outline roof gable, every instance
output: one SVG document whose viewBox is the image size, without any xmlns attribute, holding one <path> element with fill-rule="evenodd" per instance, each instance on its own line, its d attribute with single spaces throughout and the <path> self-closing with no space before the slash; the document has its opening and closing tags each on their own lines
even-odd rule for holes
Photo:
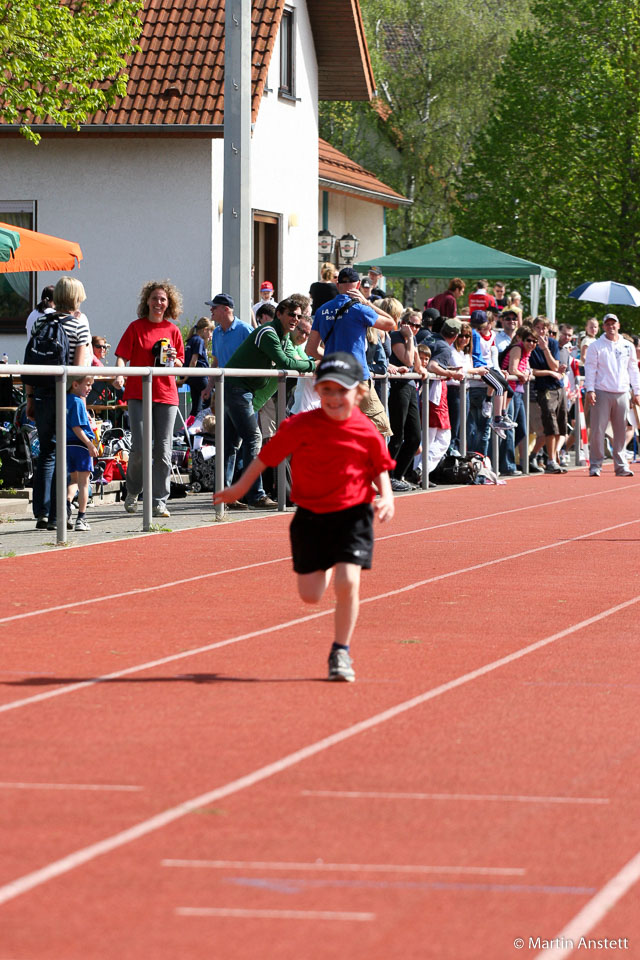
<svg viewBox="0 0 640 960">
<path fill-rule="evenodd" d="M 408 205 L 412 202 L 381 181 L 371 173 L 321 138 L 319 144 L 319 176 L 321 189 L 356 196 L 387 207 L 397 207 L 403 205 Z"/>
</svg>

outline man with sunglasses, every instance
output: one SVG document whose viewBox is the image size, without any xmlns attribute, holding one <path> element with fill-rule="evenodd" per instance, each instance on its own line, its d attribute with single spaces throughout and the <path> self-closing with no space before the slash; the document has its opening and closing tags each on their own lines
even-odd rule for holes
<svg viewBox="0 0 640 960">
<path fill-rule="evenodd" d="M 301 307 L 295 298 L 291 297 L 279 302 L 274 320 L 255 329 L 239 346 L 226 364 L 226 369 L 265 369 L 265 377 L 229 378 L 225 381 L 225 440 L 224 449 L 226 482 L 229 486 L 234 480 L 229 475 L 235 462 L 235 451 L 243 442 L 248 455 L 253 460 L 258 456 L 261 446 L 261 437 L 254 405 L 254 394 L 267 386 L 269 379 L 267 372 L 274 369 L 312 372 L 315 368 L 315 362 L 311 357 L 301 358 L 291 342 L 290 335 L 300 323 L 302 314 Z M 248 492 L 246 499 L 249 509 L 276 509 L 277 504 L 266 495 L 260 475 Z M 242 510 L 242 505 L 237 503 L 228 506 Z"/>
</svg>

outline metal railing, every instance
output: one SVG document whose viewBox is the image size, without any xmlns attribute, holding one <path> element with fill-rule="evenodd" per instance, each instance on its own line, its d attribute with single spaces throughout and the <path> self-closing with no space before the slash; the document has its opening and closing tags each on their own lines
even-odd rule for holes
<svg viewBox="0 0 640 960">
<path fill-rule="evenodd" d="M 19 364 L 2 365 L 0 375 L 55 377 L 56 433 L 56 463 L 61 469 L 56 469 L 56 495 L 57 505 L 56 531 L 58 543 L 67 543 L 66 497 L 67 493 L 66 395 L 68 378 L 76 376 L 91 376 L 97 379 L 137 376 L 142 378 L 143 442 L 142 459 L 143 492 L 152 490 L 152 382 L 154 377 L 163 376 L 207 378 L 215 380 L 215 490 L 223 489 L 225 480 L 224 435 L 224 396 L 225 380 L 237 378 L 269 377 L 278 381 L 276 409 L 278 427 L 286 416 L 286 379 L 312 379 L 314 374 L 285 370 L 210 368 L 172 367 L 120 367 L 39 366 Z M 429 381 L 442 380 L 445 389 L 446 379 L 429 374 L 425 380 L 419 374 L 374 375 L 375 381 L 383 381 L 383 404 L 388 409 L 388 385 L 390 380 L 413 380 L 426 385 L 421 392 L 422 490 L 429 489 Z M 462 455 L 467 451 L 467 396 L 469 379 L 481 379 L 471 375 L 460 382 L 460 438 Z M 520 463 L 525 475 L 529 472 L 528 442 L 530 416 L 529 382 L 524 389 L 525 414 L 525 432 L 520 451 Z M 285 462 L 277 466 L 277 493 L 278 511 L 286 509 L 286 485 Z M 143 499 L 142 530 L 150 531 L 152 523 L 152 498 L 146 495 Z M 495 474 L 499 474 L 499 438 L 493 431 L 490 457 Z M 581 434 L 579 417 L 577 414 L 574 432 L 575 464 L 581 462 Z M 219 516 L 225 510 L 222 504 L 214 507 Z M 498 412 L 498 398 L 494 396 L 494 414 Z"/>
</svg>

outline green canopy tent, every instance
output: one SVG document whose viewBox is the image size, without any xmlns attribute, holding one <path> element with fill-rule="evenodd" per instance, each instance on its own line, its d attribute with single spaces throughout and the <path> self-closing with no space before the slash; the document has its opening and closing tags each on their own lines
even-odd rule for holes
<svg viewBox="0 0 640 960">
<path fill-rule="evenodd" d="M 536 315 L 538 311 L 541 279 L 545 278 L 545 295 L 547 315 L 551 321 L 555 320 L 556 273 L 554 269 L 502 252 L 459 236 L 455 235 L 441 240 L 367 261 L 355 264 L 356 269 L 365 270 L 373 266 L 378 267 L 386 277 L 420 278 L 434 277 L 439 278 L 449 278 L 453 277 L 499 279 L 529 278 L 531 286 L 531 314 Z"/>
</svg>

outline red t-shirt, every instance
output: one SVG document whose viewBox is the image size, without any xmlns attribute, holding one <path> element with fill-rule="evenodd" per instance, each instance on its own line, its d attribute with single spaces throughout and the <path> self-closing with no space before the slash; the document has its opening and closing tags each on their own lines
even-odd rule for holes
<svg viewBox="0 0 640 960">
<path fill-rule="evenodd" d="M 159 339 L 168 339 L 177 352 L 177 358 L 184 363 L 184 346 L 180 330 L 172 321 L 166 320 L 156 323 L 146 318 L 139 318 L 128 326 L 116 348 L 115 353 L 134 367 L 155 366 L 155 357 L 153 353 L 153 346 Z M 154 402 L 176 405 L 179 403 L 175 377 L 152 377 L 152 398 Z M 142 400 L 142 378 L 129 376 L 126 380 L 124 399 Z"/>
<path fill-rule="evenodd" d="M 481 292 L 470 293 L 468 303 L 471 314 L 475 310 L 479 310 L 486 311 L 489 306 L 496 307 L 496 301 L 494 296 Z"/>
<path fill-rule="evenodd" d="M 274 467 L 287 456 L 291 455 L 292 482 L 291 499 L 298 505 L 315 513 L 327 513 L 374 501 L 375 493 L 372 482 L 379 474 L 394 467 L 396 462 L 390 457 L 385 442 L 370 420 L 356 407 L 347 421 L 332 420 L 320 408 L 295 415 L 284 421 L 273 438 L 262 449 L 258 458 L 267 465 Z"/>
</svg>

